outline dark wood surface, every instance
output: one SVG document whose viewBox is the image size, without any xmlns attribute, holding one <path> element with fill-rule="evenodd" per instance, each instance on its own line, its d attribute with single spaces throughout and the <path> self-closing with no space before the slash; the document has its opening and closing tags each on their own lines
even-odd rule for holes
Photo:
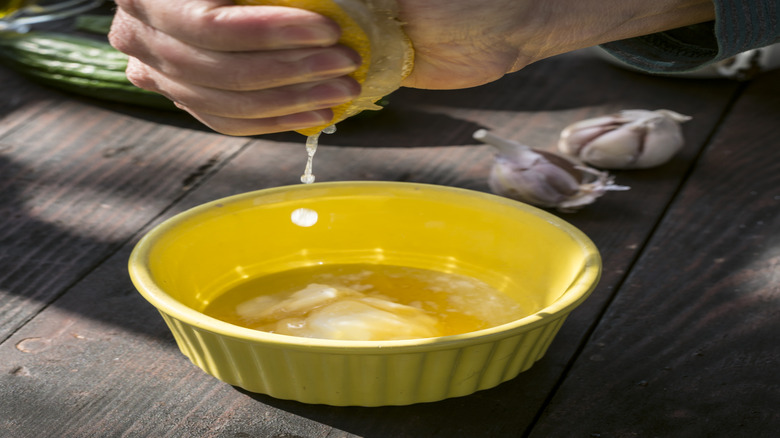
<svg viewBox="0 0 780 438">
<path fill-rule="evenodd" d="M 604 256 L 604 275 L 594 294 L 570 316 L 545 357 L 528 371 L 495 388 L 464 397 L 413 406 L 369 408 L 310 405 L 247 393 L 206 375 L 181 355 L 158 313 L 134 289 L 126 273 L 127 258 L 136 240 L 158 222 L 190 207 L 227 195 L 298 182 L 305 160 L 302 136 L 293 133 L 239 139 L 211 132 L 184 114 L 144 109 L 80 98 L 40 86 L 0 67 L 0 436 L 17 437 L 507 437 L 771 437 L 780 427 L 780 136 L 780 70 L 766 73 L 749 82 L 654 77 L 620 70 L 581 51 L 542 61 L 490 85 L 461 91 L 399 90 L 384 111 L 340 124 L 337 134 L 324 136 L 314 164 L 318 181 L 353 180 L 415 181 L 487 191 L 486 177 L 492 158 L 491 150 L 470 137 L 480 127 L 536 147 L 552 147 L 561 129 L 574 121 L 623 109 L 671 109 L 694 117 L 684 127 L 686 146 L 669 164 L 650 170 L 615 172 L 618 183 L 631 186 L 631 191 L 610 193 L 580 212 L 560 215 L 592 237 Z"/>
</svg>

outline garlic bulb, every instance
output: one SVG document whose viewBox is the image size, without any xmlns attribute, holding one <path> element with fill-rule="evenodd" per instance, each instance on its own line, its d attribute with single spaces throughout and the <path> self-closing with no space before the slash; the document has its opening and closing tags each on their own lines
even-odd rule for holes
<svg viewBox="0 0 780 438">
<path fill-rule="evenodd" d="M 669 110 L 661 109 L 656 111 L 642 110 L 625 110 L 609 115 L 581 121 L 568 126 L 561 133 L 558 146 L 562 153 L 575 157 L 588 164 L 605 169 L 620 169 L 647 168 L 660 165 L 671 159 L 681 148 L 684 142 L 680 124 L 692 118 Z"/>
<path fill-rule="evenodd" d="M 488 183 L 493 193 L 541 207 L 554 208 L 564 212 L 569 212 L 592 203 L 607 191 L 614 190 L 627 190 L 628 187 L 614 185 L 612 177 L 606 173 L 586 166 L 579 166 L 568 159 L 548 151 L 538 150 L 497 136 L 485 130 L 478 130 L 473 135 L 475 139 L 494 146 L 498 151 L 489 176 Z"/>
</svg>

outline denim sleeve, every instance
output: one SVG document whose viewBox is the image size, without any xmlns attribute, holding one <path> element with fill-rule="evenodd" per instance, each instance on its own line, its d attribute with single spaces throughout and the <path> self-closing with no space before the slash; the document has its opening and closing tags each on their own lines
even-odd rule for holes
<svg viewBox="0 0 780 438">
<path fill-rule="evenodd" d="M 759 48 L 780 42 L 780 2 L 776 0 L 714 0 L 716 21 L 604 44 L 600 46 L 620 60 L 638 69 L 650 72 L 664 73 L 691 71 L 728 58 L 745 51 Z"/>
</svg>

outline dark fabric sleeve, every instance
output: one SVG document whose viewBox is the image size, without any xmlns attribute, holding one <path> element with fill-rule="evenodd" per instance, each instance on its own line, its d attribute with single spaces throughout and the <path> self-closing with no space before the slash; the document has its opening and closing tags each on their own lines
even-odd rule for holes
<svg viewBox="0 0 780 438">
<path fill-rule="evenodd" d="M 715 21 L 634 38 L 603 44 L 601 47 L 623 62 L 644 71 L 662 73 L 691 71 L 728 58 L 745 51 L 770 45 L 780 41 L 780 0 L 713 0 L 716 16 Z"/>
</svg>

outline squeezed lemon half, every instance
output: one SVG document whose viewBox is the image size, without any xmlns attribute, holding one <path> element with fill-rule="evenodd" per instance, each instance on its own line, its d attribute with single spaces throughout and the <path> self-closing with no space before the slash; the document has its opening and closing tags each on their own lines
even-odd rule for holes
<svg viewBox="0 0 780 438">
<path fill-rule="evenodd" d="M 382 108 L 374 103 L 399 88 L 401 80 L 412 71 L 414 53 L 410 41 L 406 36 L 396 18 L 397 13 L 395 0 L 234 0 L 238 5 L 256 5 L 292 7 L 304 9 L 329 17 L 339 25 L 342 31 L 339 43 L 349 47 L 358 52 L 363 61 L 360 67 L 349 75 L 361 85 L 361 94 L 352 101 L 332 108 L 334 116 L 330 123 L 320 126 L 298 130 L 302 134 L 308 136 L 319 134 L 322 130 L 364 110 L 376 110 Z"/>
</svg>

